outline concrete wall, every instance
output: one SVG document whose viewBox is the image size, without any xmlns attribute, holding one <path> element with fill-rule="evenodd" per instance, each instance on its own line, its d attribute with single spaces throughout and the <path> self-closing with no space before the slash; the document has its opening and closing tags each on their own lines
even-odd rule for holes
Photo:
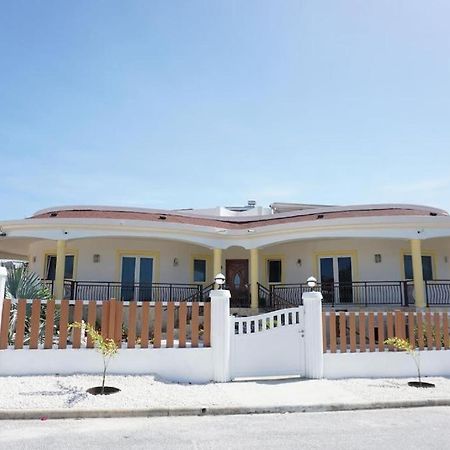
<svg viewBox="0 0 450 450">
<path fill-rule="evenodd" d="M 411 356 L 403 352 L 370 352 L 361 353 L 357 352 L 355 353 L 328 353 L 324 354 L 324 377 L 329 379 L 348 378 L 372 378 L 395 377 L 417 377 L 417 371 L 416 366 Z M 432 350 L 420 352 L 421 368 L 421 372 L 422 376 L 450 376 L 450 350 Z"/>
<path fill-rule="evenodd" d="M 128 349 L 120 350 L 118 355 L 111 361 L 108 373 L 115 374 L 154 374 L 171 381 L 198 383 L 205 383 L 213 380 L 213 371 L 212 352 L 211 348 L 163 348 L 161 349 Z M 67 375 L 81 373 L 93 373 L 100 374 L 103 369 L 102 357 L 96 350 L 88 349 L 41 350 L 6 350 L 0 351 L 0 376 L 48 375 L 59 374 Z"/>
</svg>

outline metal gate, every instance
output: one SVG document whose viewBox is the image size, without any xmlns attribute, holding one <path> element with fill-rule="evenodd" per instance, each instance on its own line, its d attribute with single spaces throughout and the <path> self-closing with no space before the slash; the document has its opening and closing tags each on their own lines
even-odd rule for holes
<svg viewBox="0 0 450 450">
<path fill-rule="evenodd" d="M 304 337 L 304 306 L 294 308 L 284 309 L 255 316 L 238 318 L 231 317 L 231 378 L 244 377 L 283 376 L 293 375 L 304 376 L 305 372 Z"/>
</svg>

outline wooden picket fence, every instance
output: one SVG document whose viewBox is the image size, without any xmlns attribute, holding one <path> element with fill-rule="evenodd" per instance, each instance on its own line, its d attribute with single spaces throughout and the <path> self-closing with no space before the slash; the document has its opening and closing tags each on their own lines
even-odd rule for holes
<svg viewBox="0 0 450 450">
<path fill-rule="evenodd" d="M 423 311 L 383 311 L 337 312 L 332 310 L 322 312 L 323 338 L 324 352 L 336 353 L 351 352 L 369 352 L 395 350 L 383 342 L 390 337 L 396 337 L 407 339 L 421 350 L 441 350 L 450 348 L 449 327 L 449 317 L 447 312 L 438 312 L 429 310 Z"/>
<path fill-rule="evenodd" d="M 40 349 L 93 348 L 93 341 L 78 328 L 69 329 L 69 323 L 83 321 L 92 325 L 106 338 L 114 339 L 120 348 L 159 348 L 210 347 L 210 327 L 211 321 L 210 304 L 201 302 L 141 302 L 131 301 L 123 302 L 112 299 L 107 301 L 63 300 L 18 300 L 17 304 L 13 304 L 10 299 L 5 299 L 0 324 L 0 349 Z"/>
</svg>

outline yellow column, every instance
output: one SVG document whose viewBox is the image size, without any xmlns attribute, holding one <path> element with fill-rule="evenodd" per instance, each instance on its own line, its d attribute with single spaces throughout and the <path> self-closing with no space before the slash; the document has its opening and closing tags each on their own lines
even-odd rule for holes
<svg viewBox="0 0 450 450">
<path fill-rule="evenodd" d="M 250 250 L 250 279 L 251 309 L 256 311 L 258 308 L 258 287 L 257 283 L 259 282 L 259 266 L 258 249 L 254 248 Z"/>
<path fill-rule="evenodd" d="M 65 263 L 65 255 L 66 241 L 62 240 L 58 240 L 57 244 L 56 267 L 54 285 L 54 297 L 57 299 L 62 299 L 64 294 L 64 285 Z"/>
<path fill-rule="evenodd" d="M 222 249 L 217 248 L 213 248 L 213 277 L 214 277 L 222 271 Z M 219 286 L 215 285 L 215 289 L 219 288 L 217 287 Z"/>
<path fill-rule="evenodd" d="M 421 240 L 417 239 L 412 239 L 411 242 L 412 266 L 413 270 L 413 277 L 415 296 L 415 306 L 421 308 L 426 307 L 425 296 L 425 286 L 423 278 L 422 260 L 421 247 Z"/>
</svg>

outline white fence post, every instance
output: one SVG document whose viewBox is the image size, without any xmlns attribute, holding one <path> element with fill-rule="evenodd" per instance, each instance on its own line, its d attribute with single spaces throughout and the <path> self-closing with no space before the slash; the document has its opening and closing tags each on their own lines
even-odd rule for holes
<svg viewBox="0 0 450 450">
<path fill-rule="evenodd" d="M 213 290 L 210 292 L 211 304 L 211 343 L 213 358 L 213 381 L 218 382 L 226 382 L 231 380 L 230 369 L 230 342 L 231 338 L 230 333 L 230 291 L 226 290 Z"/>
<path fill-rule="evenodd" d="M 0 322 L 1 322 L 3 306 L 3 304 L 5 296 L 5 290 L 7 275 L 7 269 L 4 267 L 0 267 Z"/>
<path fill-rule="evenodd" d="M 304 330 L 305 334 L 304 338 L 305 358 L 305 377 L 308 378 L 318 379 L 323 378 L 323 358 L 322 313 L 322 294 L 319 292 L 305 292 L 302 296 L 304 308 Z"/>
</svg>

